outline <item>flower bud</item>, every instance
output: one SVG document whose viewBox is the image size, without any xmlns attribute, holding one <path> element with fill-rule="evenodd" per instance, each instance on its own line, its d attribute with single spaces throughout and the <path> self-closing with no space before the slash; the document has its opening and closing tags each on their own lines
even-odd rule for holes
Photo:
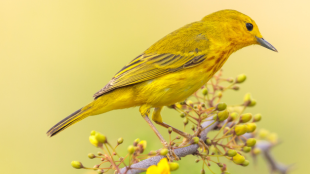
<svg viewBox="0 0 310 174">
<path fill-rule="evenodd" d="M 253 119 L 254 122 L 259 122 L 262 118 L 261 114 L 256 114 Z"/>
<path fill-rule="evenodd" d="M 186 103 L 188 105 L 193 106 L 193 102 L 191 100 L 187 100 Z"/>
<path fill-rule="evenodd" d="M 133 154 L 135 150 L 134 146 L 130 145 L 127 150 L 128 150 L 129 154 Z"/>
<path fill-rule="evenodd" d="M 98 141 L 95 136 L 91 135 L 90 137 L 89 135 L 89 139 L 90 143 L 96 147 L 101 146 L 101 145 Z"/>
<path fill-rule="evenodd" d="M 183 106 L 179 103 L 175 103 L 175 107 L 181 109 L 182 107 Z"/>
<path fill-rule="evenodd" d="M 232 120 L 232 121 L 236 120 L 236 119 L 238 115 L 236 112 L 234 112 L 230 114 L 230 116 Z"/>
<path fill-rule="evenodd" d="M 204 96 L 208 95 L 208 89 L 206 88 L 205 87 L 202 91 L 202 93 Z"/>
<path fill-rule="evenodd" d="M 134 143 L 138 144 L 140 140 L 139 138 L 138 138 L 134 140 Z"/>
<path fill-rule="evenodd" d="M 243 152 L 247 153 L 251 151 L 251 147 L 245 146 L 244 146 L 242 150 L 243 150 Z"/>
<path fill-rule="evenodd" d="M 106 143 L 106 137 L 102 134 L 98 132 L 97 131 L 95 135 L 94 135 L 97 141 L 101 143 Z"/>
<path fill-rule="evenodd" d="M 269 131 L 265 130 L 266 129 L 261 129 L 258 134 L 258 135 L 261 139 L 265 139 L 269 134 Z"/>
<path fill-rule="evenodd" d="M 245 74 L 241 74 L 239 75 L 238 75 L 236 79 L 236 83 L 241 83 L 245 81 L 246 79 L 246 75 Z"/>
<path fill-rule="evenodd" d="M 236 91 L 240 89 L 241 88 L 237 85 L 233 86 L 232 89 Z"/>
<path fill-rule="evenodd" d="M 179 168 L 179 164 L 175 162 L 171 162 L 169 165 L 170 167 L 170 171 L 174 171 L 178 169 Z"/>
<path fill-rule="evenodd" d="M 213 117 L 213 121 L 214 119 L 216 121 L 218 118 L 217 114 L 216 116 L 215 114 Z"/>
<path fill-rule="evenodd" d="M 151 151 L 147 154 L 151 156 L 156 155 L 156 151 Z"/>
<path fill-rule="evenodd" d="M 179 116 L 182 118 L 184 118 L 186 114 L 184 113 L 183 113 Z"/>
<path fill-rule="evenodd" d="M 276 133 L 273 133 L 269 134 L 267 138 L 270 142 L 275 143 L 278 141 L 278 135 Z"/>
<path fill-rule="evenodd" d="M 188 123 L 188 119 L 185 117 L 183 120 L 184 125 L 187 125 Z"/>
<path fill-rule="evenodd" d="M 102 156 L 103 155 L 102 152 L 97 152 L 98 156 Z"/>
<path fill-rule="evenodd" d="M 103 174 L 104 172 L 104 170 L 102 169 L 98 169 L 97 172 L 99 174 Z"/>
<path fill-rule="evenodd" d="M 143 140 L 139 142 L 139 146 L 140 145 L 144 148 L 142 149 L 146 149 L 147 145 L 147 142 L 144 140 Z"/>
<path fill-rule="evenodd" d="M 117 143 L 118 145 L 123 143 L 123 138 L 121 136 L 117 141 Z"/>
<path fill-rule="evenodd" d="M 187 103 L 184 101 L 178 102 L 182 105 L 185 105 Z"/>
<path fill-rule="evenodd" d="M 249 161 L 247 160 L 245 160 L 242 164 L 242 166 L 248 166 L 249 165 Z"/>
<path fill-rule="evenodd" d="M 91 135 L 95 135 L 96 133 L 96 131 L 92 130 L 91 133 Z"/>
<path fill-rule="evenodd" d="M 245 161 L 245 157 L 243 156 L 238 153 L 233 157 L 233 162 L 236 164 L 241 164 Z"/>
<path fill-rule="evenodd" d="M 252 118 L 252 114 L 250 113 L 244 113 L 246 114 L 242 114 L 240 117 L 240 121 L 241 123 L 245 123 L 251 120 Z"/>
<path fill-rule="evenodd" d="M 205 174 L 205 170 L 203 168 L 201 171 L 201 174 Z"/>
<path fill-rule="evenodd" d="M 237 151 L 235 150 L 229 149 L 227 152 L 227 156 L 231 157 L 235 157 L 233 156 L 237 155 Z"/>
<path fill-rule="evenodd" d="M 96 168 L 93 170 L 97 170 L 95 169 L 101 167 L 99 166 L 101 165 L 96 165 L 92 168 Z"/>
<path fill-rule="evenodd" d="M 254 132 L 256 129 L 256 124 L 254 123 L 248 123 L 246 124 L 247 130 L 247 132 L 250 133 Z"/>
<path fill-rule="evenodd" d="M 212 143 L 210 139 L 211 138 L 207 138 L 206 140 L 206 144 L 209 145 L 213 144 Z"/>
<path fill-rule="evenodd" d="M 160 150 L 160 155 L 165 156 L 168 154 L 168 149 L 164 148 Z"/>
<path fill-rule="evenodd" d="M 221 163 L 218 163 L 216 164 L 220 167 L 221 167 L 225 166 Z"/>
<path fill-rule="evenodd" d="M 91 160 L 92 159 L 96 157 L 93 153 L 89 153 L 88 156 Z"/>
<path fill-rule="evenodd" d="M 233 78 L 229 78 L 226 80 L 230 83 L 233 83 L 234 82 Z"/>
<path fill-rule="evenodd" d="M 220 99 L 221 98 L 223 94 L 222 93 L 221 91 L 218 91 L 216 97 L 217 95 Z"/>
<path fill-rule="evenodd" d="M 219 111 L 221 111 L 225 110 L 227 106 L 226 103 L 219 103 L 216 105 L 216 109 Z"/>
<path fill-rule="evenodd" d="M 195 144 L 198 144 L 199 143 L 199 139 L 200 138 L 196 137 L 191 138 L 193 139 L 193 143 Z"/>
<path fill-rule="evenodd" d="M 254 138 L 249 138 L 248 140 L 247 138 L 246 145 L 249 147 L 251 147 L 255 146 L 256 142 L 256 139 Z"/>
<path fill-rule="evenodd" d="M 250 102 L 250 104 L 248 106 L 252 107 L 256 105 L 256 100 L 252 99 Z"/>
<path fill-rule="evenodd" d="M 213 146 L 211 146 L 210 149 L 211 152 L 215 154 L 218 154 L 218 150 Z"/>
<path fill-rule="evenodd" d="M 172 129 L 170 126 L 168 129 L 168 133 L 171 134 L 173 130 Z"/>
<path fill-rule="evenodd" d="M 83 166 L 81 162 L 77 161 L 72 161 L 71 164 L 71 166 L 77 169 L 79 169 L 83 168 Z"/>
<path fill-rule="evenodd" d="M 198 159 L 196 159 L 195 162 L 197 163 L 201 160 Z"/>
<path fill-rule="evenodd" d="M 237 136 L 238 136 L 242 135 L 247 132 L 247 129 L 245 125 L 236 125 L 235 128 L 235 132 Z"/>
<path fill-rule="evenodd" d="M 244 102 L 248 102 L 251 101 L 251 97 L 252 98 L 250 93 L 247 93 L 244 97 Z"/>
<path fill-rule="evenodd" d="M 219 121 L 223 121 L 227 119 L 229 115 L 229 112 L 226 110 L 222 110 L 224 111 L 220 111 L 217 113 L 217 117 Z"/>
<path fill-rule="evenodd" d="M 195 131 L 195 125 L 192 125 L 191 129 L 194 131 Z"/>
<path fill-rule="evenodd" d="M 226 134 L 229 130 L 230 132 L 230 128 L 229 127 L 225 127 L 223 133 Z"/>
<path fill-rule="evenodd" d="M 254 154 L 257 155 L 261 153 L 261 150 L 258 148 L 254 148 L 253 151 Z"/>
</svg>

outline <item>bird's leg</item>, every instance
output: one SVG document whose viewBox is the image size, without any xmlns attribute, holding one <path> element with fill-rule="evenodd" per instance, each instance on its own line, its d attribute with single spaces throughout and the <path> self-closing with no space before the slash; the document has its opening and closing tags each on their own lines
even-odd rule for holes
<svg viewBox="0 0 310 174">
<path fill-rule="evenodd" d="M 146 114 L 144 117 L 143 115 L 143 117 L 155 133 L 160 140 L 164 147 L 168 149 L 169 152 L 167 156 L 169 159 L 169 160 L 173 161 L 173 159 L 178 160 L 179 160 L 179 158 L 173 151 L 173 149 L 170 144 L 167 143 L 159 132 L 148 117 Z"/>
<path fill-rule="evenodd" d="M 167 128 L 171 127 L 173 132 L 174 132 L 185 138 L 185 142 L 184 140 L 183 143 L 179 146 L 183 146 L 187 144 L 191 141 L 194 136 L 191 135 L 179 130 L 180 129 L 177 129 L 167 124 L 162 121 L 162 116 L 161 118 L 160 112 L 162 108 L 162 107 L 158 108 L 155 108 L 152 116 L 152 119 L 155 123 L 160 125 L 166 128 Z M 198 144 L 201 148 L 208 149 L 207 145 L 201 140 L 200 141 Z"/>
<path fill-rule="evenodd" d="M 180 130 L 173 127 L 167 124 L 162 121 L 162 118 L 160 113 L 162 109 L 162 107 L 158 107 L 160 108 L 155 108 L 152 116 L 152 119 L 155 123 L 160 125 L 166 128 L 167 128 L 171 127 L 173 132 L 174 132 L 185 138 L 189 140 L 191 140 L 192 136 L 191 138 L 191 135 L 181 131 Z"/>
<path fill-rule="evenodd" d="M 167 143 L 159 132 L 148 117 L 146 114 L 144 117 L 143 115 L 143 117 L 147 123 L 148 123 L 151 128 L 155 133 L 160 140 L 163 145 L 166 146 L 167 144 Z"/>
<path fill-rule="evenodd" d="M 167 156 L 170 161 L 173 161 L 173 159 L 178 160 L 179 160 L 179 157 L 174 153 L 173 149 L 170 144 L 167 143 L 159 132 L 151 121 L 148 116 L 149 112 L 149 108 L 148 110 L 145 110 L 145 105 L 140 107 L 140 111 L 142 115 L 145 120 L 149 125 L 155 133 L 160 140 L 164 147 L 168 149 L 169 152 Z M 145 111 L 147 112 L 144 112 Z"/>
</svg>

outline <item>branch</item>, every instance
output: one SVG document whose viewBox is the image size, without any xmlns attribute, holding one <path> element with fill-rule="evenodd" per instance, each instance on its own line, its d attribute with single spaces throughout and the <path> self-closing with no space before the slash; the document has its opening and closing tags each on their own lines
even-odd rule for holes
<svg viewBox="0 0 310 174">
<path fill-rule="evenodd" d="M 260 142 L 259 140 L 255 146 L 255 147 L 260 149 L 262 153 L 262 154 L 266 160 L 266 162 L 269 166 L 270 168 L 270 172 L 273 173 L 278 171 L 282 174 L 287 174 L 290 168 L 291 167 L 278 162 L 272 155 L 271 152 L 271 148 L 275 146 L 277 144 L 271 143 L 273 142 L 265 141 L 261 140 Z M 248 133 L 243 136 L 247 138 L 247 139 L 253 137 L 253 134 Z"/>
<path fill-rule="evenodd" d="M 166 156 L 154 156 L 156 157 L 149 158 L 142 161 L 138 163 L 131 165 L 130 168 L 125 167 L 121 169 L 120 174 L 137 174 L 143 172 L 145 172 L 145 170 L 141 170 L 141 168 L 147 168 L 151 166 L 152 165 L 157 165 L 157 164 L 161 159 L 165 157 Z M 184 156 L 190 155 L 195 153 L 199 147 L 197 144 L 194 144 L 189 146 L 177 149 L 174 150 L 175 154 L 181 159 L 181 157 L 186 157 Z M 202 128 L 207 128 L 201 132 L 201 134 L 200 139 L 204 141 L 206 140 L 207 134 L 217 126 L 219 122 L 212 123 L 214 122 L 214 120 L 210 120 L 203 123 L 201 124 Z M 140 169 L 135 169 L 135 168 L 139 168 Z"/>
<path fill-rule="evenodd" d="M 279 171 L 282 174 L 287 174 L 290 167 L 280 163 L 273 157 L 270 151 L 271 148 L 275 146 L 275 145 L 270 142 L 266 141 L 259 141 L 256 146 L 257 148 L 261 149 L 263 155 L 266 160 L 268 165 L 269 165 L 271 173 Z"/>
</svg>

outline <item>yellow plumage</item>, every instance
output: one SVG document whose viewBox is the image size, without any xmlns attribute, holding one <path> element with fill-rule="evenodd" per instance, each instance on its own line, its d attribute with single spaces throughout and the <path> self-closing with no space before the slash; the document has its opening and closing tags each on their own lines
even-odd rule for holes
<svg viewBox="0 0 310 174">
<path fill-rule="evenodd" d="M 270 49 L 274 49 L 269 43 L 264 41 L 255 22 L 247 16 L 239 12 L 232 10 L 224 10 L 209 15 L 205 17 L 200 21 L 189 24 L 171 33 L 160 40 L 132 61 L 116 74 L 108 84 L 94 95 L 95 100 L 63 120 L 50 129 L 47 133 L 50 137 L 54 135 L 71 125 L 89 116 L 104 113 L 112 110 L 140 106 L 140 111 L 143 116 L 147 116 L 151 108 L 156 108 L 152 119 L 157 122 L 162 122 L 160 115 L 160 111 L 163 106 L 170 105 L 180 101 L 183 101 L 205 84 L 222 66 L 230 55 L 237 50 L 249 45 L 256 44 L 260 44 Z M 248 23 L 252 25 L 253 29 L 249 32 Z"/>
</svg>

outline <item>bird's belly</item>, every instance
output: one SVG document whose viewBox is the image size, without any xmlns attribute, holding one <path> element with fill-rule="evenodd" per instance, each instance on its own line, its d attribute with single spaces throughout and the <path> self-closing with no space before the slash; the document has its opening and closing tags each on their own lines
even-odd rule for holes
<svg viewBox="0 0 310 174">
<path fill-rule="evenodd" d="M 141 103 L 147 104 L 153 107 L 157 107 L 169 105 L 173 104 L 177 102 L 183 101 L 191 95 L 206 83 L 214 73 L 206 71 L 202 66 L 198 67 L 192 68 L 178 72 L 173 73 L 151 80 L 142 83 L 137 86 L 137 99 L 141 101 Z"/>
</svg>

